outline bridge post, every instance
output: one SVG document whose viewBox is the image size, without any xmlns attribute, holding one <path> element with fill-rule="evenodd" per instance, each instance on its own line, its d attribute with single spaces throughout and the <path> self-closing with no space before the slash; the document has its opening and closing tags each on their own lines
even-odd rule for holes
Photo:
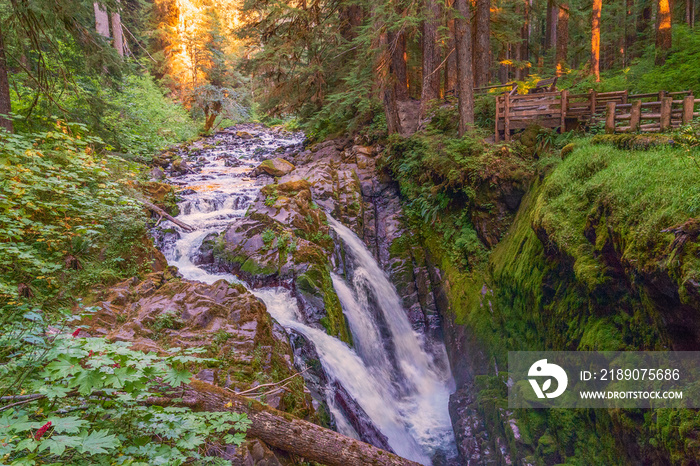
<svg viewBox="0 0 700 466">
<path fill-rule="evenodd" d="M 694 108 L 694 97 L 691 93 L 691 95 L 685 96 L 683 100 L 682 120 L 682 124 L 685 125 L 690 124 L 693 118 Z"/>
<path fill-rule="evenodd" d="M 566 118 L 568 103 L 568 98 L 569 90 L 562 90 L 560 99 L 561 101 L 561 111 L 560 130 L 560 134 L 566 131 Z"/>
<path fill-rule="evenodd" d="M 495 136 L 494 140 L 496 143 L 500 142 L 500 133 L 499 129 L 500 117 L 499 107 L 501 103 L 502 97 L 497 95 L 496 100 L 496 104 L 495 125 Z"/>
<path fill-rule="evenodd" d="M 504 97 L 504 137 L 505 141 L 510 141 L 510 123 L 509 112 L 510 98 L 510 94 L 506 94 Z"/>
<path fill-rule="evenodd" d="M 632 102 L 631 106 L 630 117 L 630 132 L 635 132 L 639 131 L 640 122 L 641 118 L 641 104 L 642 104 L 641 100 L 637 100 Z"/>
<path fill-rule="evenodd" d="M 607 105 L 606 111 L 605 132 L 608 134 L 615 134 L 615 122 L 616 102 L 608 102 Z"/>
<path fill-rule="evenodd" d="M 592 121 L 594 117 L 594 116 L 596 112 L 597 100 L 597 93 L 595 90 L 591 89 L 589 90 L 590 112 L 590 117 Z"/>
<path fill-rule="evenodd" d="M 670 129 L 671 125 L 671 117 L 672 105 L 673 97 L 664 97 L 661 99 L 660 120 L 660 131 L 662 132 Z"/>
</svg>

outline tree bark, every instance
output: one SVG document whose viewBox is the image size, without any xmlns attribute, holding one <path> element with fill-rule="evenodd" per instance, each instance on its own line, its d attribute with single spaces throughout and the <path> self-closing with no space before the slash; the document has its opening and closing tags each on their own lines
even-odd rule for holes
<svg viewBox="0 0 700 466">
<path fill-rule="evenodd" d="M 386 32 L 380 33 L 379 42 L 382 52 L 377 66 L 378 74 L 377 78 L 382 92 L 383 103 L 387 122 L 387 129 L 389 134 L 401 134 L 402 132 L 397 100 L 397 88 L 396 77 L 393 73 L 393 58 L 394 53 L 390 50 L 391 44 L 388 38 L 389 34 Z"/>
<path fill-rule="evenodd" d="M 490 62 L 490 0 L 476 0 L 475 9 L 475 20 L 476 40 L 474 44 L 474 79 L 475 87 L 480 87 L 487 86 L 489 82 Z"/>
<path fill-rule="evenodd" d="M 0 115 L 4 115 L 8 116 L 11 112 L 11 102 L 8 72 L 5 50 L 3 33 L 2 28 L 2 24 L 0 24 Z M 13 131 L 13 124 L 11 119 L 0 116 L 0 126 L 12 134 Z"/>
<path fill-rule="evenodd" d="M 150 210 L 163 217 L 180 227 L 187 231 L 195 231 L 195 228 L 181 221 L 176 219 L 170 215 L 162 209 L 157 206 L 149 201 L 141 200 L 140 202 L 146 207 Z"/>
<path fill-rule="evenodd" d="M 364 14 L 361 6 L 357 4 L 354 4 L 342 7 L 339 14 L 341 19 L 340 30 L 341 36 L 347 41 L 353 40 L 357 35 L 357 27 L 362 24 Z"/>
<path fill-rule="evenodd" d="M 568 4 L 563 3 L 559 5 L 557 27 L 556 64 L 556 72 L 557 76 L 563 75 L 567 64 L 568 44 L 569 37 L 568 36 L 569 8 Z"/>
<path fill-rule="evenodd" d="M 403 32 L 398 34 L 389 32 L 388 39 L 391 56 L 391 70 L 394 76 L 395 84 L 395 91 L 396 99 L 403 101 L 409 98 L 408 89 L 408 80 L 406 60 L 406 38 Z"/>
<path fill-rule="evenodd" d="M 507 65 L 502 64 L 508 58 L 507 53 L 507 45 L 502 45 L 501 49 L 499 52 L 498 59 L 499 63 L 498 70 L 498 79 L 501 84 L 508 82 L 509 76 Z"/>
<path fill-rule="evenodd" d="M 515 60 L 519 62 L 515 69 L 515 80 L 524 80 L 528 73 L 528 69 L 521 63 L 528 61 L 529 55 L 529 5 L 528 0 L 521 0 L 516 6 L 516 14 L 521 14 L 523 18 L 523 23 L 521 27 L 520 34 L 521 41 L 515 45 Z"/>
<path fill-rule="evenodd" d="M 104 37 L 108 38 L 110 37 L 109 22 L 109 18 L 106 10 L 103 5 L 97 2 L 94 2 L 94 8 L 96 24 L 96 31 Z"/>
<path fill-rule="evenodd" d="M 274 447 L 302 457 L 311 462 L 316 462 L 330 466 L 364 466 L 370 464 L 380 466 L 418 466 L 418 463 L 402 458 L 394 454 L 311 423 L 292 417 L 288 413 L 281 412 L 248 398 L 240 396 L 204 382 L 193 380 L 190 384 L 172 394 L 172 399 L 168 396 L 148 399 L 147 404 L 165 406 L 172 405 L 185 406 L 197 411 L 208 411 L 215 412 L 228 410 L 246 414 L 251 423 L 246 433 Z"/>
<path fill-rule="evenodd" d="M 672 28 L 671 12 L 669 0 L 658 0 L 657 5 L 656 39 L 656 55 L 655 62 L 657 65 L 661 65 L 665 63 L 667 53 L 672 44 Z"/>
<path fill-rule="evenodd" d="M 436 0 L 426 0 L 427 17 L 423 24 L 422 50 L 423 48 L 422 67 L 423 77 L 422 84 L 420 117 L 425 119 L 429 102 L 439 97 L 440 73 L 436 69 L 440 62 L 439 58 L 438 35 L 438 28 L 440 12 L 439 5 Z"/>
<path fill-rule="evenodd" d="M 113 46 L 116 50 L 120 56 L 124 57 L 124 43 L 120 15 L 118 12 L 112 12 L 111 15 L 111 21 L 113 40 Z"/>
<path fill-rule="evenodd" d="M 686 11 L 685 13 L 686 23 L 689 28 L 693 28 L 695 20 L 695 0 L 686 0 Z"/>
<path fill-rule="evenodd" d="M 557 43 L 557 26 L 559 14 L 558 8 L 554 0 L 548 0 L 547 4 L 546 19 L 545 46 L 545 50 L 549 50 L 555 47 Z"/>
<path fill-rule="evenodd" d="M 449 32 L 447 43 L 446 53 L 448 54 L 445 69 L 445 94 L 452 93 L 452 95 L 456 96 L 457 78 L 457 62 L 455 46 L 454 33 L 455 29 L 454 18 L 447 19 L 447 28 Z M 447 7 L 451 8 L 452 4 L 448 4 Z"/>
<path fill-rule="evenodd" d="M 596 77 L 596 82 L 600 82 L 600 26 L 601 18 L 602 0 L 593 0 L 592 20 L 591 37 L 591 73 Z"/>
<path fill-rule="evenodd" d="M 455 0 L 455 7 L 457 14 L 455 21 L 455 40 L 457 56 L 457 76 L 458 98 L 459 126 L 459 135 L 461 136 L 474 125 L 474 98 L 473 93 L 474 79 L 472 65 L 471 16 L 467 0 Z"/>
<path fill-rule="evenodd" d="M 635 18 L 633 14 L 634 6 L 634 0 L 626 0 L 626 15 L 624 19 L 625 29 L 624 49 L 623 62 L 623 66 L 627 66 L 633 57 L 633 47 L 635 39 L 635 23 L 634 25 Z"/>
</svg>

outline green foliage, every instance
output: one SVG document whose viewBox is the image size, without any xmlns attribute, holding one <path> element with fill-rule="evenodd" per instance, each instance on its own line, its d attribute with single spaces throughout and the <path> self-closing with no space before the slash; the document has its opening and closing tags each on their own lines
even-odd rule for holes
<svg viewBox="0 0 700 466">
<path fill-rule="evenodd" d="M 456 263 L 471 268 L 484 263 L 486 251 L 476 234 L 471 218 L 472 211 L 478 210 L 488 210 L 492 200 L 478 195 L 501 181 L 521 179 L 532 170 L 532 161 L 500 146 L 489 146 L 483 141 L 484 135 L 479 131 L 474 131 L 461 138 L 450 138 L 442 136 L 442 131 L 457 131 L 451 124 L 451 108 L 441 107 L 435 111 L 434 126 L 425 133 L 418 133 L 407 139 L 392 137 L 386 152 L 380 161 L 382 167 L 388 169 L 399 182 L 401 193 L 407 202 L 404 209 L 407 214 L 428 224 L 443 236 L 445 244 L 449 244 L 449 253 Z"/>
<path fill-rule="evenodd" d="M 264 203 L 266 206 L 270 207 L 274 206 L 277 201 L 279 198 L 279 194 L 276 188 L 273 187 L 273 188 L 269 190 L 269 192 L 266 197 Z"/>
<path fill-rule="evenodd" d="M 0 360 L 0 391 L 3 395 L 29 391 L 34 394 L 29 398 L 17 397 L 21 402 L 0 408 L 0 456 L 5 464 L 18 465 L 51 464 L 104 464 L 119 456 L 121 464 L 160 464 L 177 465 L 205 458 L 208 444 L 241 444 L 249 424 L 246 416 L 230 412 L 210 413 L 196 413 L 186 408 L 152 406 L 143 403 L 150 397 L 159 396 L 163 382 L 174 389 L 190 381 L 191 375 L 186 369 L 188 365 L 204 360 L 195 356 L 199 349 L 173 349 L 165 356 L 131 350 L 128 343 L 120 342 L 111 343 L 101 338 L 77 338 L 62 331 L 47 333 L 49 325 L 39 310 L 24 312 L 16 308 L 6 308 L 15 319 L 4 327 L 9 330 L 0 337 L 3 345 Z M 66 312 L 64 319 L 71 320 L 70 312 Z"/>
<path fill-rule="evenodd" d="M 270 249 L 277 235 L 274 231 L 268 228 L 261 234 L 261 238 L 263 241 L 265 249 Z"/>
<path fill-rule="evenodd" d="M 603 278 L 600 274 L 603 270 L 597 260 L 592 259 L 592 250 L 600 248 L 608 238 L 603 229 L 597 232 L 596 244 L 591 244 L 582 233 L 594 215 L 603 216 L 604 224 L 624 233 L 624 258 L 641 269 L 661 266 L 657 263 L 669 241 L 669 234 L 661 231 L 700 213 L 700 174 L 684 155 L 684 150 L 668 147 L 657 147 L 644 151 L 629 152 L 592 145 L 582 142 L 548 179 L 536 208 L 536 222 L 550 234 L 552 240 L 576 261 L 575 269 L 581 281 L 592 286 Z M 697 260 L 692 260 L 677 272 L 678 285 L 694 277 L 698 266 Z M 603 214 L 596 214 L 598 208 Z"/>
<path fill-rule="evenodd" d="M 84 125 L 56 123 L 56 130 L 33 134 L 1 134 L 0 161 L 0 224 L 0 297 L 18 297 L 20 283 L 29 288 L 24 294 L 48 296 L 56 293 L 61 285 L 83 286 L 91 282 L 108 280 L 139 272 L 132 258 L 145 248 L 137 244 L 146 232 L 138 205 L 127 193 L 125 183 L 137 173 L 127 168 L 123 174 L 112 170 L 124 170 L 124 162 L 98 152 L 103 145 L 99 139 L 88 135 Z M 96 267 L 86 267 L 94 261 Z M 117 174 L 127 179 L 117 179 Z"/>
<path fill-rule="evenodd" d="M 124 154 L 148 161 L 153 154 L 169 145 L 191 139 L 196 135 L 196 128 L 194 123 L 181 105 L 175 103 L 165 96 L 150 76 L 143 74 L 135 74 L 125 77 L 120 90 L 111 90 L 109 97 L 110 108 L 101 120 L 105 128 L 104 140 Z"/>
</svg>

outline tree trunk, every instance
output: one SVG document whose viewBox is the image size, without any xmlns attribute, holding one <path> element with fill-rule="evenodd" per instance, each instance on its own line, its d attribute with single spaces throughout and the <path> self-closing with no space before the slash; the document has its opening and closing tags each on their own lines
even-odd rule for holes
<svg viewBox="0 0 700 466">
<path fill-rule="evenodd" d="M 634 11 L 634 0 L 626 0 L 626 15 L 624 21 L 625 25 L 624 54 L 623 66 L 627 66 L 631 61 L 633 57 L 633 47 L 635 39 L 635 23 L 634 25 L 635 18 L 633 13 Z"/>
<path fill-rule="evenodd" d="M 341 22 L 340 27 L 340 35 L 347 41 L 352 41 L 357 35 L 357 27 L 362 24 L 364 14 L 361 6 L 356 4 L 352 4 L 348 6 L 342 7 L 339 14 Z"/>
<path fill-rule="evenodd" d="M 111 21 L 113 40 L 113 45 L 116 50 L 120 56 L 124 57 L 124 43 L 121 23 L 120 14 L 117 12 L 112 12 L 111 15 Z"/>
<path fill-rule="evenodd" d="M 8 116 L 11 112 L 11 103 L 8 70 L 6 58 L 3 33 L 2 28 L 2 24 L 0 24 L 0 126 L 12 134 L 13 130 L 13 124 L 11 119 L 3 117 L 2 115 Z"/>
<path fill-rule="evenodd" d="M 600 26 L 601 18 L 602 0 L 593 0 L 592 20 L 591 39 L 591 73 L 596 77 L 596 82 L 600 82 Z"/>
<path fill-rule="evenodd" d="M 474 77 L 475 87 L 480 87 L 487 86 L 489 82 L 490 60 L 490 0 L 476 0 L 475 7 L 475 20 L 476 40 L 474 43 L 474 53 L 475 57 L 474 64 Z"/>
<path fill-rule="evenodd" d="M 440 75 L 436 69 L 440 62 L 439 58 L 438 35 L 438 28 L 440 12 L 439 5 L 436 0 L 426 0 L 427 17 L 423 24 L 422 50 L 423 48 L 422 67 L 423 75 L 420 112 L 421 118 L 425 118 L 427 113 L 428 103 L 432 100 L 437 99 L 439 95 Z"/>
<path fill-rule="evenodd" d="M 498 70 L 498 79 L 501 84 L 508 82 L 509 76 L 508 69 L 507 65 L 502 64 L 507 58 L 507 45 L 502 45 L 501 49 L 498 56 L 499 65 Z"/>
<path fill-rule="evenodd" d="M 558 8 L 554 0 L 548 0 L 547 4 L 546 19 L 545 46 L 545 50 L 549 50 L 555 47 L 557 43 L 556 34 L 557 36 L 557 25 L 559 14 Z"/>
<path fill-rule="evenodd" d="M 558 77 L 564 74 L 564 69 L 566 68 L 568 51 L 568 39 L 569 41 L 568 33 L 569 11 L 568 4 L 563 3 L 559 6 L 557 27 L 556 64 L 556 73 Z"/>
<path fill-rule="evenodd" d="M 447 41 L 447 46 L 446 53 L 450 55 L 447 56 L 447 61 L 445 69 L 445 92 L 446 94 L 450 93 L 456 97 L 457 75 L 457 70 L 456 72 L 457 62 L 454 35 L 455 28 L 454 19 L 447 19 L 447 27 L 449 34 Z M 448 9 L 452 7 L 452 5 L 448 5 Z"/>
<path fill-rule="evenodd" d="M 315 462 L 331 466 L 364 466 L 369 464 L 381 466 L 418 466 L 418 463 L 402 458 L 394 454 L 311 423 L 292 417 L 288 413 L 281 412 L 248 398 L 234 394 L 221 388 L 194 379 L 189 385 L 177 390 L 170 396 L 147 399 L 147 404 L 164 406 L 173 405 L 189 407 L 194 410 L 215 412 L 228 410 L 246 414 L 251 423 L 247 431 L 248 435 L 255 437 L 274 447 L 299 456 L 310 462 Z"/>
<path fill-rule="evenodd" d="M 694 27 L 695 17 L 695 0 L 686 0 L 686 23 L 689 28 L 693 28 Z"/>
<path fill-rule="evenodd" d="M 94 8 L 96 24 L 96 31 L 104 37 L 108 38 L 110 37 L 109 22 L 109 18 L 106 9 L 99 2 L 94 2 Z"/>
<path fill-rule="evenodd" d="M 401 134 L 402 131 L 397 101 L 397 88 L 396 77 L 393 72 L 393 55 L 388 33 L 384 32 L 379 36 L 379 44 L 382 51 L 377 68 L 378 72 L 377 80 L 382 91 L 383 102 L 387 123 L 387 129 L 389 134 Z"/>
<path fill-rule="evenodd" d="M 658 0 L 657 4 L 656 53 L 655 64 L 660 65 L 665 63 L 667 53 L 672 44 L 672 29 L 671 12 L 669 0 Z"/>
<path fill-rule="evenodd" d="M 395 91 L 396 99 L 403 101 L 409 98 L 408 89 L 408 81 L 406 59 L 406 41 L 405 34 L 388 33 L 388 38 L 391 56 L 391 66 L 395 81 Z"/>
<path fill-rule="evenodd" d="M 472 65 L 471 16 L 467 0 L 455 0 L 455 7 L 457 14 L 455 21 L 455 40 L 457 56 L 457 77 L 458 99 L 459 123 L 459 135 L 461 136 L 474 125 L 474 100 L 473 91 L 474 79 Z"/>
<path fill-rule="evenodd" d="M 528 0 L 520 0 L 518 4 L 516 4 L 516 14 L 521 14 L 524 22 L 521 27 L 520 34 L 521 41 L 515 45 L 515 59 L 518 63 L 515 69 L 515 80 L 524 80 L 528 73 L 528 69 L 522 64 L 528 60 L 529 56 L 529 5 Z"/>
</svg>

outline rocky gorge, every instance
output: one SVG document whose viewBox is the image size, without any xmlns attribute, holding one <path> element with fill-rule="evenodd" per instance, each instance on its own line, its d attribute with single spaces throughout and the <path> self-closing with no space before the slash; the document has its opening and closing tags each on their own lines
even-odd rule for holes
<svg viewBox="0 0 700 466">
<path fill-rule="evenodd" d="M 420 222 L 405 212 L 412 200 L 403 175 L 391 164 L 398 148 L 345 137 L 307 146 L 302 135 L 255 125 L 243 125 L 220 132 L 166 157 L 152 175 L 177 189 L 179 199 L 169 212 L 190 230 L 163 220 L 151 231 L 170 268 L 160 260 L 159 270 L 141 282 L 127 281 L 105 293 L 95 325 L 98 332 L 151 351 L 170 346 L 203 346 L 216 362 L 195 371 L 199 380 L 239 393 L 248 393 L 272 407 L 423 464 L 555 464 L 584 450 L 611 458 L 668 458 L 671 452 L 695 448 L 690 444 L 659 447 L 623 439 L 658 437 L 655 426 L 629 412 L 526 412 L 507 409 L 507 351 L 511 349 L 597 349 L 693 347 L 695 327 L 678 319 L 692 307 L 693 281 L 676 282 L 674 272 L 692 257 L 692 244 L 681 251 L 674 269 L 648 264 L 644 271 L 624 255 L 616 225 L 596 208 L 580 234 L 593 248 L 577 253 L 556 242 L 557 227 L 548 218 L 560 158 L 541 163 L 527 145 L 496 146 L 468 181 L 477 195 L 456 211 L 468 218 L 479 243 L 490 254 L 482 265 L 455 258 L 452 242 L 439 225 Z M 300 457 L 251 437 L 247 447 L 221 454 L 242 464 L 294 464 Z M 598 442 L 610 428 L 619 433 L 619 442 Z M 626 302 L 628 314 L 612 319 L 612 307 Z M 605 268 L 590 276 L 590 261 Z M 645 332 L 632 331 L 648 322 Z M 682 227 L 675 236 L 688 235 Z"/>
</svg>

